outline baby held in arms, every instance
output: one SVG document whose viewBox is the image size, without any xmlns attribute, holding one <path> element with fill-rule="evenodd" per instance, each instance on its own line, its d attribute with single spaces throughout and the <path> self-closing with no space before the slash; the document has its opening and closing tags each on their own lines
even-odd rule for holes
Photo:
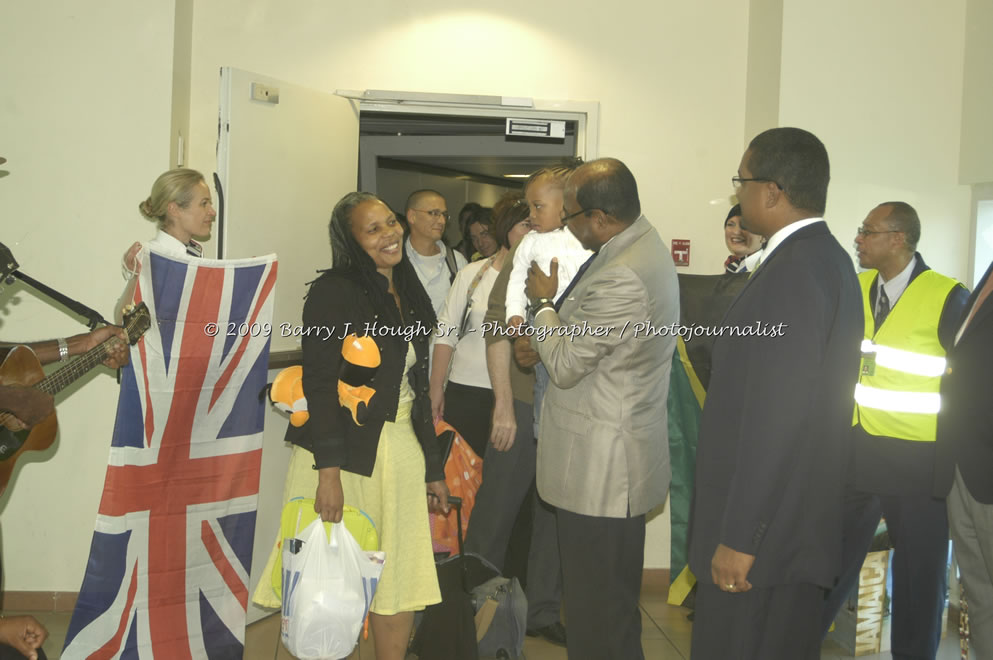
<svg viewBox="0 0 993 660">
<path fill-rule="evenodd" d="M 582 265 L 594 253 L 585 249 L 571 231 L 564 226 L 561 220 L 561 211 L 542 203 L 543 194 L 550 197 L 556 191 L 561 197 L 561 188 L 554 189 L 556 184 L 538 181 L 535 186 L 532 210 L 529 219 L 534 230 L 523 237 L 516 250 L 508 283 L 506 301 L 506 321 L 509 327 L 518 328 L 524 321 L 528 302 L 525 292 L 525 284 L 529 267 L 533 260 L 546 274 L 550 274 L 550 264 L 553 257 L 558 260 L 558 285 L 555 297 L 556 302 L 560 298 Z"/>
</svg>

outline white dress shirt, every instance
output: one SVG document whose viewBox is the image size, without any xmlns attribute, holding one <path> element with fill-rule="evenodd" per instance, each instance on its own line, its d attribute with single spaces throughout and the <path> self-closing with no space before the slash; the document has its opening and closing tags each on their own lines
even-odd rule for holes
<svg viewBox="0 0 993 660">
<path fill-rule="evenodd" d="M 803 228 L 814 224 L 818 222 L 823 222 L 823 218 L 818 217 L 801 220 L 790 224 L 782 228 L 772 235 L 769 239 L 764 250 L 760 251 L 760 255 L 752 271 L 757 270 L 761 265 L 785 239 L 797 231 Z"/>
<path fill-rule="evenodd" d="M 889 301 L 890 310 L 892 310 L 898 299 L 905 290 L 909 283 L 911 274 L 916 264 L 916 256 L 914 256 L 903 270 L 889 281 L 884 280 L 881 272 L 878 276 L 879 285 L 882 286 Z M 873 311 L 874 316 L 879 313 L 879 305 L 880 297 L 877 290 L 876 300 Z"/>
</svg>

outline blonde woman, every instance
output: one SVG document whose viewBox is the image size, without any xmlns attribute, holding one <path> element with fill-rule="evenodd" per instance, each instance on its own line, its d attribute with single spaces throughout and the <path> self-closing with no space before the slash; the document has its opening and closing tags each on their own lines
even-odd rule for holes
<svg viewBox="0 0 993 660">
<path fill-rule="evenodd" d="M 209 238 L 216 213 L 213 207 L 211 193 L 202 174 L 193 169 L 178 168 L 166 172 L 159 176 L 153 184 L 149 197 L 138 205 L 140 213 L 147 219 L 157 224 L 157 233 L 149 244 L 170 255 L 202 257 L 202 247 L 193 237 Z M 126 277 L 135 276 L 141 268 L 136 258 L 142 247 L 142 242 L 135 242 L 124 255 L 123 265 Z"/>
</svg>

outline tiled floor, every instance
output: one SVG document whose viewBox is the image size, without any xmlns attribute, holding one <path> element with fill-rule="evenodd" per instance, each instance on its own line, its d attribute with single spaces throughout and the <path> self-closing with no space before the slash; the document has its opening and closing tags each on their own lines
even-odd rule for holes
<svg viewBox="0 0 993 660">
<path fill-rule="evenodd" d="M 690 656 L 691 623 L 686 618 L 687 609 L 667 605 L 665 592 L 653 593 L 646 589 L 641 598 L 643 629 L 642 637 L 644 653 L 647 660 L 688 660 Z M 274 615 L 247 627 L 245 660 L 293 660 L 279 642 L 279 617 Z M 57 660 L 69 623 L 70 613 L 34 614 L 48 628 L 50 636 L 45 648 L 50 659 Z M 542 640 L 528 637 L 524 647 L 527 660 L 567 660 L 566 650 Z M 957 632 L 950 623 L 951 629 L 939 648 L 938 660 L 955 660 L 959 658 L 959 644 Z M 837 644 L 829 641 L 822 648 L 821 660 L 835 660 L 851 657 Z M 364 660 L 375 660 L 374 648 L 371 640 L 362 643 L 352 657 Z M 863 660 L 878 660 L 889 659 L 891 655 L 885 654 L 862 656 Z"/>
</svg>

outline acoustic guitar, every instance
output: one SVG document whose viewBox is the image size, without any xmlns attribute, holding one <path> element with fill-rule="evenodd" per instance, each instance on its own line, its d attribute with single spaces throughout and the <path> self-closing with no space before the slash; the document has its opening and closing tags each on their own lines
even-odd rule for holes
<svg viewBox="0 0 993 660">
<path fill-rule="evenodd" d="M 106 358 L 111 347 L 123 341 L 115 335 L 46 377 L 33 351 L 23 346 L 16 347 L 10 351 L 0 368 L 0 384 L 7 385 L 32 386 L 53 396 L 98 365 Z M 55 438 L 57 427 L 55 410 L 32 428 L 13 432 L 4 425 L 15 417 L 9 412 L 0 412 L 0 496 L 6 488 L 17 460 L 24 451 L 42 451 L 50 447 Z M 124 315 L 123 328 L 129 344 L 135 344 L 144 332 L 150 327 L 151 321 L 147 306 L 142 302 Z"/>
</svg>

